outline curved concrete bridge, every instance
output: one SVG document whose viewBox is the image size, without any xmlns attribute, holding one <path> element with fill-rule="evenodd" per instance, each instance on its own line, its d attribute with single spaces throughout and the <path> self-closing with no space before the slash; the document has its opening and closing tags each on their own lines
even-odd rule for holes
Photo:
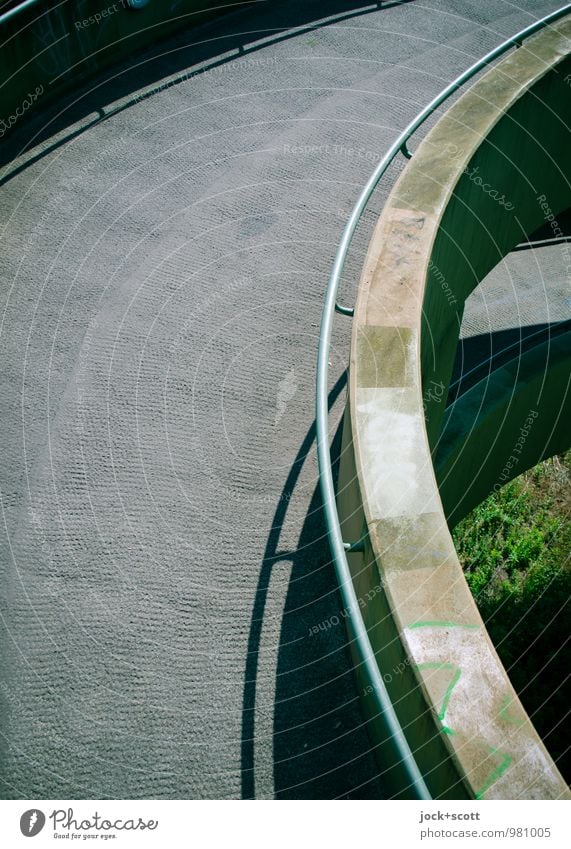
<svg viewBox="0 0 571 849">
<path fill-rule="evenodd" d="M 257 5 L 174 37 L 140 59 L 112 71 L 19 128 L 7 139 L 0 204 L 2 219 L 2 319 L 0 330 L 3 417 L 0 738 L 1 793 L 9 798 L 383 797 L 387 792 L 363 723 L 319 507 L 313 426 L 315 354 L 323 293 L 340 231 L 360 188 L 397 133 L 442 86 L 488 49 L 560 3 L 432 1 L 378 4 L 296 2 Z M 342 416 L 349 327 L 336 336 L 331 393 L 333 427 Z M 348 268 L 346 299 L 351 303 L 370 232 L 384 198 L 381 191 L 363 221 Z"/>
</svg>

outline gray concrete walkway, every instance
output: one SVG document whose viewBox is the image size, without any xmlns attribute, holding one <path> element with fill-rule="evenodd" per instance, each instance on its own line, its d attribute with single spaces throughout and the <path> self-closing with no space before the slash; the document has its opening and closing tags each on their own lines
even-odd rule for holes
<svg viewBox="0 0 571 849">
<path fill-rule="evenodd" d="M 0 793 L 8 798 L 380 797 L 385 791 L 363 726 L 343 625 L 330 624 L 340 609 L 319 508 L 313 422 L 316 347 L 323 293 L 342 225 L 373 165 L 421 106 L 473 60 L 524 25 L 561 5 L 550 0 L 429 0 L 366 5 L 294 2 L 260 4 L 167 43 L 106 85 L 85 93 L 43 139 L 3 169 L 0 196 L 2 239 L 0 352 L 2 413 L 0 629 Z M 349 322 L 338 321 L 332 361 L 332 436 L 341 417 Z M 345 299 L 350 303 L 368 234 L 386 190 L 379 193 L 359 233 L 347 272 Z M 21 146 L 40 125 L 29 124 L 10 144 Z"/>
</svg>

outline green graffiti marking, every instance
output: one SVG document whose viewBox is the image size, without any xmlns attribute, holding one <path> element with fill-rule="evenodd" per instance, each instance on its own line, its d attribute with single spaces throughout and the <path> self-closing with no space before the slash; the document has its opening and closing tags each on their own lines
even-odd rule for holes
<svg viewBox="0 0 571 849">
<path fill-rule="evenodd" d="M 445 716 L 452 693 L 454 688 L 458 682 L 461 676 L 461 669 L 458 667 L 446 691 L 439 715 L 439 718 L 443 721 Z"/>
<path fill-rule="evenodd" d="M 462 673 L 461 668 L 451 663 L 443 662 L 426 662 L 417 664 L 417 670 L 428 669 L 443 669 L 452 671 L 453 675 L 447 687 L 438 713 L 438 717 L 442 724 L 441 729 L 444 734 L 457 737 L 458 733 L 444 723 L 444 720 L 453 691 L 461 677 Z M 502 759 L 498 766 L 492 769 L 482 785 L 475 794 L 475 799 L 481 799 L 490 788 L 506 771 L 513 762 L 513 757 L 506 752 L 486 745 L 486 749 L 493 755 L 499 755 Z M 410 629 L 426 627 L 461 628 L 472 630 L 478 630 L 480 626 L 473 624 L 466 624 L 448 621 L 436 620 L 416 621 L 409 625 Z M 506 696 L 503 700 L 500 708 L 499 715 L 503 720 L 518 727 L 524 724 L 524 720 L 517 719 L 509 715 L 509 708 L 512 703 L 510 696 Z"/>
<path fill-rule="evenodd" d="M 440 662 L 429 662 L 416 665 L 418 669 L 444 669 L 453 671 L 453 676 L 446 689 L 440 709 L 438 713 L 438 717 L 442 723 L 442 732 L 451 736 L 457 736 L 458 732 L 455 731 L 448 726 L 444 724 L 444 720 L 450 699 L 453 691 L 461 676 L 461 668 L 450 663 Z M 486 746 L 487 750 L 494 755 L 499 755 L 503 758 L 499 765 L 490 772 L 483 784 L 475 794 L 476 799 L 480 799 L 487 791 L 504 773 L 513 761 L 513 757 L 507 753 L 496 748 Z M 506 710 L 511 701 L 508 696 L 508 700 L 503 709 Z"/>
<path fill-rule="evenodd" d="M 475 794 L 476 799 L 481 799 L 487 791 L 506 771 L 513 761 L 512 756 L 496 748 L 487 746 L 486 748 L 494 755 L 499 755 L 503 758 L 500 764 L 490 772 L 480 789 Z"/>
<path fill-rule="evenodd" d="M 453 671 L 453 676 L 445 692 L 440 710 L 438 712 L 438 718 L 443 722 L 454 687 L 456 686 L 461 676 L 461 669 L 453 664 L 447 663 L 433 662 L 435 663 L 422 663 L 417 665 L 417 669 L 445 669 Z M 456 733 L 450 729 L 445 733 Z"/>
<path fill-rule="evenodd" d="M 510 706 L 513 702 L 512 698 L 508 695 L 502 700 L 502 704 L 499 711 L 499 717 L 504 721 L 508 723 L 517 727 L 520 727 L 525 724 L 525 720 L 515 718 L 509 715 L 509 710 Z"/>
<path fill-rule="evenodd" d="M 420 621 L 413 623 L 408 626 L 411 629 L 425 627 L 450 627 L 467 629 L 472 630 L 476 630 L 481 627 L 477 624 L 467 624 L 448 621 L 435 620 L 433 621 Z"/>
</svg>

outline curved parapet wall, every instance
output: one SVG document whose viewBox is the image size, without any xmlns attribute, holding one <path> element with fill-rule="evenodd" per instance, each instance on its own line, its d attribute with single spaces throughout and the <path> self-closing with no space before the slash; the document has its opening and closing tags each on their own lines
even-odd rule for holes
<svg viewBox="0 0 571 849">
<path fill-rule="evenodd" d="M 421 144 L 391 194 L 374 233 L 360 284 L 353 331 L 349 392 L 350 416 L 346 416 L 338 501 L 345 539 L 365 538 L 364 552 L 349 554 L 355 588 L 369 636 L 397 713 L 432 795 L 443 798 L 561 798 L 570 792 L 522 707 L 491 642 L 466 583 L 450 535 L 435 476 L 432 456 L 436 455 L 465 299 L 493 266 L 550 214 L 555 216 L 571 204 L 569 92 L 564 79 L 569 72 L 570 17 L 533 38 L 486 74 L 444 115 Z M 498 415 L 504 414 L 512 424 L 485 436 L 494 447 L 480 483 L 472 488 L 477 497 L 487 494 L 512 451 L 513 431 L 525 425 L 518 417 L 531 401 L 521 373 L 507 400 L 498 389 Z M 458 440 L 449 449 L 442 467 L 448 505 L 458 503 L 477 473 L 464 460 Z M 562 448 L 558 425 L 562 372 L 556 369 L 534 417 L 535 434 L 556 433 L 552 447 Z M 360 681 L 375 737 L 375 715 L 367 699 L 367 680 Z M 385 741 L 377 734 L 375 740 L 382 755 Z M 541 446 L 541 456 L 548 456 L 549 441 Z M 527 453 L 529 464 L 535 462 L 537 451 Z M 470 450 L 477 455 L 478 439 Z"/>
</svg>

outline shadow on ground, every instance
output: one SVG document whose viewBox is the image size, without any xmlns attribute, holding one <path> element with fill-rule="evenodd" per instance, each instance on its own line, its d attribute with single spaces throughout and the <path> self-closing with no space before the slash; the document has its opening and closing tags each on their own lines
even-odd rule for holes
<svg viewBox="0 0 571 849">
<path fill-rule="evenodd" d="M 277 561 L 287 560 L 293 564 L 281 628 L 277 670 L 274 724 L 274 787 L 277 798 L 385 798 L 361 713 L 334 571 L 326 535 L 320 491 L 315 489 L 295 552 L 279 551 L 279 541 L 290 498 L 315 439 L 315 422 L 306 435 L 286 480 L 272 524 L 260 573 L 250 631 L 243 703 L 242 747 L 242 798 L 255 798 L 254 742 L 257 675 L 261 633 L 272 568 Z M 346 384 L 346 373 L 339 378 L 329 397 L 330 408 Z M 335 475 L 340 448 L 340 427 L 332 444 Z M 321 624 L 317 634 L 309 633 Z"/>
<path fill-rule="evenodd" d="M 477 383 L 489 377 L 494 371 L 513 359 L 520 358 L 524 353 L 557 337 L 568 332 L 571 326 L 571 320 L 557 322 L 520 326 L 472 336 L 459 340 L 447 401 L 447 407 Z"/>
</svg>

